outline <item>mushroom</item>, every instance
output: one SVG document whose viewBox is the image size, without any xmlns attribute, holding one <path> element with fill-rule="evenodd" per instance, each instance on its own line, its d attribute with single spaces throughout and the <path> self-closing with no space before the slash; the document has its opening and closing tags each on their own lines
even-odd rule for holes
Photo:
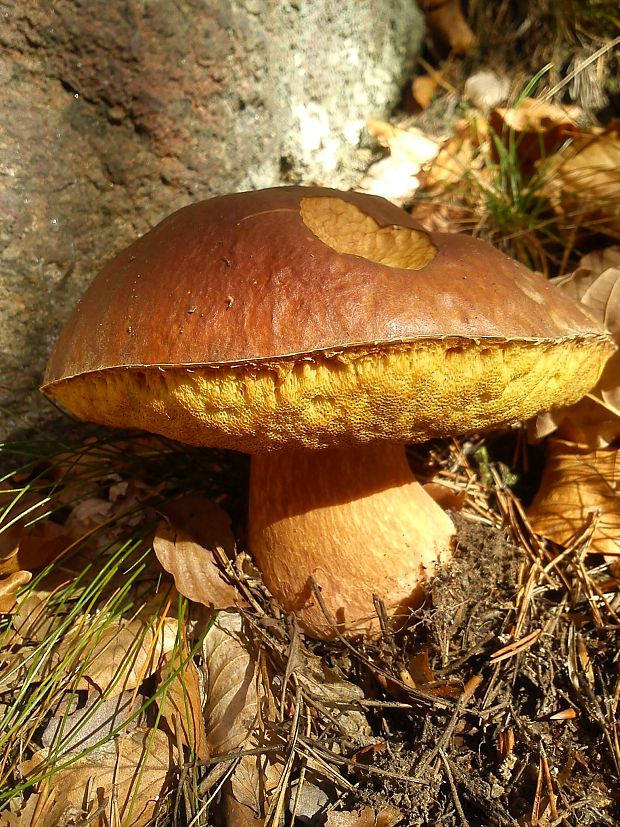
<svg viewBox="0 0 620 827">
<path fill-rule="evenodd" d="M 452 554 L 454 528 L 450 519 L 413 478 L 405 457 L 405 443 L 502 427 L 582 397 L 595 383 L 614 345 L 589 312 L 536 275 L 482 241 L 461 235 L 424 232 L 409 215 L 378 197 L 323 188 L 285 187 L 218 197 L 180 209 L 115 257 L 97 276 L 67 322 L 50 359 L 42 390 L 79 417 L 107 425 L 145 429 L 190 444 L 239 450 L 252 454 L 249 506 L 249 546 L 267 586 L 285 611 L 295 611 L 308 633 L 329 639 L 336 629 L 349 635 L 376 631 L 375 595 L 397 625 L 423 598 L 426 581 Z"/>
</svg>

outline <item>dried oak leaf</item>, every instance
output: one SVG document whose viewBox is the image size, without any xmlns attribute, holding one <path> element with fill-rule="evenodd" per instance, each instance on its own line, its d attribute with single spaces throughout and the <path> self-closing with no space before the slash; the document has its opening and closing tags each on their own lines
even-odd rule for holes
<svg viewBox="0 0 620 827">
<path fill-rule="evenodd" d="M 216 563 L 216 559 L 232 559 L 235 554 L 235 539 L 230 526 L 230 517 L 217 503 L 199 494 L 190 494 L 168 503 L 162 509 L 167 520 L 159 524 L 156 530 L 153 547 L 161 566 L 174 577 L 177 590 L 193 601 L 215 608 L 230 608 L 245 604 L 235 587 L 227 581 Z"/>
<path fill-rule="evenodd" d="M 434 39 L 447 44 L 457 54 L 467 53 L 477 45 L 477 38 L 469 26 L 462 12 L 460 0 L 420 0 L 420 6 L 424 12 L 427 25 L 431 32 Z"/>
<path fill-rule="evenodd" d="M 592 551 L 604 554 L 610 564 L 617 564 L 620 559 L 620 452 L 616 449 L 603 449 L 590 452 L 585 452 L 575 445 L 561 440 L 550 440 L 545 468 L 540 487 L 528 512 L 529 521 L 536 532 L 562 545 L 566 545 L 574 535 L 583 529 L 591 515 L 595 515 L 595 523 L 590 547 Z"/>
<path fill-rule="evenodd" d="M 361 811 L 341 812 L 337 812 L 333 811 L 328 814 L 324 827 L 396 827 L 405 819 L 403 814 L 398 808 L 388 805 L 377 812 L 371 807 L 364 807 Z"/>
<path fill-rule="evenodd" d="M 368 119 L 367 124 L 368 131 L 377 139 L 379 143 L 389 149 L 390 154 L 370 167 L 365 177 L 360 183 L 359 188 L 368 193 L 381 196 L 400 206 L 410 200 L 420 184 L 418 176 L 424 166 L 429 165 L 439 152 L 440 144 L 416 129 L 406 130 L 380 120 Z"/>
<path fill-rule="evenodd" d="M 620 120 L 609 125 L 604 131 L 575 134 L 568 145 L 545 162 L 545 190 L 556 212 L 569 217 L 573 222 L 595 227 L 598 232 L 620 238 Z"/>
<path fill-rule="evenodd" d="M 587 396 L 572 406 L 555 410 L 538 416 L 530 426 L 530 434 L 536 439 L 540 439 L 559 428 L 559 436 L 586 447 L 604 447 L 620 436 L 620 247 L 612 247 L 583 257 L 575 273 L 554 280 L 557 287 L 588 307 L 591 312 L 609 331 L 619 349 L 610 357 L 597 384 Z"/>
<path fill-rule="evenodd" d="M 75 823 L 66 820 L 77 816 L 81 820 L 101 808 L 108 824 L 121 824 L 125 827 L 147 827 L 161 808 L 162 799 L 171 782 L 175 766 L 171 741 L 161 730 L 142 729 L 134 731 L 130 736 L 119 737 L 73 762 L 69 766 L 54 770 L 50 783 L 56 800 L 45 824 L 56 825 Z M 49 768 L 49 752 L 44 748 L 20 768 L 26 778 L 33 779 Z"/>
<path fill-rule="evenodd" d="M 206 740 L 205 724 L 203 712 L 203 694 L 198 670 L 192 659 L 188 657 L 187 647 L 185 643 L 182 648 L 178 646 L 170 653 L 166 654 L 159 674 L 159 684 L 162 688 L 158 698 L 158 703 L 161 715 L 166 721 L 171 732 L 176 733 L 179 726 L 183 744 L 187 746 L 198 759 L 205 760 L 209 755 Z"/>
<path fill-rule="evenodd" d="M 86 618 L 75 626 L 63 639 L 58 650 L 58 656 L 80 664 L 80 676 L 76 684 L 77 689 L 90 689 L 94 686 L 108 697 L 136 687 L 159 668 L 165 654 L 173 650 L 176 644 L 178 624 L 176 619 L 168 617 L 159 619 L 150 617 L 150 610 L 146 609 L 140 615 L 129 621 L 124 618 L 104 621 L 100 630 L 94 629 Z"/>
<path fill-rule="evenodd" d="M 258 718 L 258 701 L 255 656 L 251 650 L 243 626 L 242 616 L 235 612 L 220 612 L 204 639 L 202 650 L 206 680 L 206 699 L 205 712 L 208 750 L 214 756 L 233 751 L 245 743 L 256 726 Z"/>
</svg>

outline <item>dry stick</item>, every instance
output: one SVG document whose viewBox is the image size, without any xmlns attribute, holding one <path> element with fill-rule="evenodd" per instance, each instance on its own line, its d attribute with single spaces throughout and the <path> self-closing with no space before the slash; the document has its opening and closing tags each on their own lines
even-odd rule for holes
<svg viewBox="0 0 620 827">
<path fill-rule="evenodd" d="M 336 754 L 318 745 L 317 742 L 300 735 L 297 740 L 303 744 L 310 754 L 314 753 L 319 756 L 322 756 L 325 761 L 351 768 L 358 772 L 364 772 L 382 777 L 409 783 L 425 786 L 429 786 L 430 782 L 424 779 L 413 776 L 408 776 L 402 775 L 378 768 L 371 765 L 363 764 Z"/>
<path fill-rule="evenodd" d="M 620 44 L 620 36 L 617 36 L 615 39 L 601 47 L 591 55 L 582 63 L 578 66 L 557 84 L 550 89 L 532 106 L 532 111 L 540 105 L 551 99 L 552 97 L 572 80 L 600 57 Z"/>
<path fill-rule="evenodd" d="M 444 766 L 445 773 L 449 784 L 455 808 L 463 825 L 469 827 L 469 822 L 465 815 L 461 804 L 448 757 L 443 749 L 439 749 L 438 754 Z"/>
<path fill-rule="evenodd" d="M 419 772 L 429 766 L 438 753 L 446 746 L 458 722 L 465 707 L 477 688 L 483 680 L 480 675 L 474 675 L 467 683 L 462 693 L 457 702 L 451 718 L 441 737 L 436 745 L 417 765 L 417 771 Z"/>
<path fill-rule="evenodd" d="M 295 822 L 298 808 L 300 801 L 307 771 L 307 759 L 302 755 L 301 766 L 298 778 L 295 797 L 294 798 L 291 813 L 291 819 L 293 823 Z M 312 729 L 312 721 L 310 713 L 310 709 L 306 706 L 306 718 L 305 737 L 309 739 Z"/>
<path fill-rule="evenodd" d="M 296 752 L 296 743 L 299 737 L 300 721 L 300 713 L 302 702 L 301 695 L 297 687 L 295 702 L 295 706 L 289 739 L 287 747 L 288 755 L 287 755 L 284 768 L 279 780 L 277 792 L 274 798 L 265 817 L 265 825 L 273 824 L 276 827 L 280 823 L 282 814 L 285 804 L 285 796 L 287 791 L 290 787 L 289 782 Z"/>
<path fill-rule="evenodd" d="M 299 641 L 299 635 L 297 623 L 293 614 L 293 631 L 288 649 L 285 671 L 282 682 L 282 687 L 280 695 L 280 701 L 279 720 L 281 724 L 284 720 L 284 708 L 286 692 L 291 676 L 294 670 L 294 656 L 297 652 Z"/>
<path fill-rule="evenodd" d="M 545 782 L 547 787 L 548 805 L 552 819 L 557 819 L 558 815 L 556 804 L 556 798 L 553 786 L 548 760 L 544 748 L 541 743 L 540 748 L 540 756 L 544 773 Z"/>
<path fill-rule="evenodd" d="M 310 581 L 312 590 L 327 621 L 334 631 L 339 642 L 373 671 L 382 675 L 404 690 L 423 705 L 432 707 L 437 707 L 443 710 L 453 709 L 455 704 L 417 689 L 413 689 L 405 683 L 375 664 L 358 650 L 342 635 L 326 605 L 322 596 L 319 585 L 312 575 Z"/>
</svg>

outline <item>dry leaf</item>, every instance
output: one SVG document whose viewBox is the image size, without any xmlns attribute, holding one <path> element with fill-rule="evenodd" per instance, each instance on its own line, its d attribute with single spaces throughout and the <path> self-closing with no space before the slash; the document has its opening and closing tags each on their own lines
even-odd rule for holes
<svg viewBox="0 0 620 827">
<path fill-rule="evenodd" d="M 430 104 L 434 94 L 438 86 L 438 79 L 429 75 L 419 75 L 413 80 L 411 88 L 412 97 L 421 109 L 426 109 Z"/>
<path fill-rule="evenodd" d="M 22 570 L 32 570 L 40 568 L 59 556 L 74 544 L 75 538 L 62 526 L 48 520 L 42 520 L 30 526 L 25 526 L 13 552 L 0 561 L 0 576 Z"/>
<path fill-rule="evenodd" d="M 561 437 L 586 447 L 604 447 L 620 436 L 620 352 L 619 348 L 608 360 L 598 383 L 587 396 L 572 406 L 555 410 L 538 416 L 530 426 L 530 435 L 535 439 L 540 439 L 557 429 Z M 613 247 L 583 256 L 575 273 L 553 280 L 559 289 L 586 305 L 595 318 L 609 330 L 616 344 L 620 348 L 620 248 Z"/>
<path fill-rule="evenodd" d="M 215 756 L 233 751 L 245 743 L 256 726 L 258 702 L 254 654 L 250 651 L 241 616 L 237 613 L 220 612 L 204 639 L 203 646 L 204 667 L 206 674 L 206 700 L 205 713 L 209 754 Z"/>
<path fill-rule="evenodd" d="M 41 736 L 43 745 L 56 755 L 61 756 L 68 752 L 79 752 L 93 747 L 100 741 L 110 736 L 113 731 L 123 727 L 126 735 L 128 730 L 137 728 L 137 715 L 130 724 L 127 720 L 139 710 L 140 704 L 134 692 L 125 692 L 106 700 L 98 694 L 91 694 L 83 707 L 70 714 L 60 714 L 51 718 Z"/>
<path fill-rule="evenodd" d="M 475 106 L 483 112 L 487 112 L 506 100 L 510 91 L 510 82 L 507 77 L 500 78 L 493 70 L 483 69 L 468 77 L 464 85 L 464 96 Z"/>
<path fill-rule="evenodd" d="M 403 813 L 395 807 L 388 805 L 376 813 L 371 807 L 366 807 L 359 811 L 355 812 L 330 812 L 325 823 L 325 827 L 395 827 L 401 823 L 404 819 Z"/>
<path fill-rule="evenodd" d="M 502 123 L 517 132 L 545 133 L 556 126 L 565 126 L 573 128 L 582 113 L 579 107 L 573 105 L 567 106 L 542 102 L 534 98 L 523 98 L 515 108 L 497 108 L 494 114 L 496 118 L 492 124 L 496 131 L 500 132 Z"/>
<path fill-rule="evenodd" d="M 529 178 L 534 172 L 538 162 L 545 162 L 556 154 L 569 138 L 579 132 L 576 122 L 582 111 L 577 107 L 544 103 L 532 98 L 524 98 L 515 108 L 495 108 L 488 117 L 492 134 L 513 150 L 518 158 L 522 175 Z M 491 155 L 496 164 L 501 162 L 494 139 L 490 144 Z"/>
<path fill-rule="evenodd" d="M 359 706 L 359 701 L 364 698 L 364 692 L 359 686 L 344 679 L 334 670 L 327 667 L 319 657 L 309 653 L 299 652 L 297 661 L 292 670 L 297 680 L 308 696 L 329 709 L 334 720 L 338 722 L 341 731 L 353 739 L 368 736 L 371 731 L 365 715 Z"/>
<path fill-rule="evenodd" d="M 282 765 L 274 762 L 269 754 L 260 755 L 244 756 L 238 763 L 230 780 L 232 794 L 237 802 L 244 806 L 249 808 L 257 815 L 261 815 L 269 804 L 271 797 L 278 786 L 282 773 Z M 252 746 L 257 746 L 253 741 Z"/>
<path fill-rule="evenodd" d="M 58 649 L 58 657 L 80 660 L 80 676 L 76 684 L 77 689 L 91 689 L 94 685 L 106 696 L 136 687 L 159 668 L 165 654 L 173 650 L 176 644 L 178 623 L 175 619 L 166 617 L 159 621 L 144 611 L 142 615 L 130 621 L 123 618 L 113 620 L 103 619 L 100 631 L 86 625 L 87 621 L 80 622 L 65 636 Z"/>
<path fill-rule="evenodd" d="M 577 446 L 558 440 L 550 440 L 545 468 L 539 490 L 528 512 L 530 523 L 536 532 L 562 545 L 566 545 L 575 534 L 583 529 L 591 515 L 597 516 L 590 549 L 605 555 L 610 562 L 620 557 L 620 496 L 618 488 L 620 481 L 620 455 L 618 450 L 611 449 L 583 452 Z"/>
<path fill-rule="evenodd" d="M 615 237 L 620 237 L 620 122 L 615 122 L 600 134 L 582 133 L 574 135 L 570 144 L 548 161 L 545 167 L 545 189 L 556 211 L 582 223 L 595 226 L 598 232 L 603 232 Z"/>
<path fill-rule="evenodd" d="M 173 751 L 169 738 L 160 730 L 139 730 L 126 737 L 118 737 L 103 747 L 73 762 L 70 766 L 55 771 L 51 782 L 56 801 L 48 824 L 61 824 L 69 810 L 87 817 L 102 805 L 102 812 L 107 815 L 107 824 L 121 824 L 125 827 L 147 827 L 160 809 L 164 794 L 171 781 L 174 768 Z M 45 748 L 21 766 L 26 778 L 32 779 L 45 769 L 49 753 Z"/>
<path fill-rule="evenodd" d="M 256 816 L 254 810 L 246 805 L 239 802 L 232 793 L 230 781 L 227 781 L 222 788 L 221 810 L 225 827 L 263 827 L 266 819 Z"/>
<path fill-rule="evenodd" d="M 242 602 L 235 587 L 225 580 L 217 564 L 212 550 L 202 546 L 182 531 L 178 530 L 163 522 L 158 525 L 153 542 L 153 548 L 162 567 L 173 576 L 177 590 L 188 599 L 206 606 L 224 609 L 232 607 Z M 213 543 L 218 542 L 214 536 Z"/>
<path fill-rule="evenodd" d="M 419 4 L 425 14 L 426 22 L 434 38 L 448 45 L 455 53 L 464 54 L 477 46 L 477 40 L 463 15 L 460 0 L 420 0 Z"/>
<path fill-rule="evenodd" d="M 439 151 L 440 144 L 424 135 L 421 131 L 413 129 L 405 130 L 383 121 L 369 119 L 367 123 L 369 132 L 384 146 L 389 149 L 390 155 L 374 164 L 369 169 L 359 188 L 371 194 L 379 195 L 401 206 L 411 199 L 419 184 L 418 173 L 434 159 Z"/>
<path fill-rule="evenodd" d="M 159 681 L 160 685 L 168 682 L 158 697 L 159 708 L 162 716 L 166 721 L 172 733 L 176 733 L 178 724 L 181 733 L 182 741 L 198 759 L 204 760 L 209 756 L 206 741 L 205 723 L 203 713 L 203 698 L 198 671 L 192 659 L 188 660 L 186 644 L 182 649 L 178 646 L 165 656 Z"/>
<path fill-rule="evenodd" d="M 71 544 L 73 540 L 69 533 L 59 525 L 49 520 L 42 519 L 50 510 L 49 498 L 27 493 L 21 497 L 6 483 L 0 482 L 0 576 L 10 574 L 22 570 L 31 570 L 43 566 Z"/>
<path fill-rule="evenodd" d="M 0 578 L 0 614 L 12 612 L 17 603 L 17 594 L 20 588 L 29 583 L 32 578 L 32 574 L 27 571 L 15 571 L 6 577 Z"/>
</svg>

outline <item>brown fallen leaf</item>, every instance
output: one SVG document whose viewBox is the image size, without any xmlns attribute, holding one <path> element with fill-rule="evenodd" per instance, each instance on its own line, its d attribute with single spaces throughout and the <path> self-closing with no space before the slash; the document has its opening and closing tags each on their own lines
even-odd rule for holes
<svg viewBox="0 0 620 827">
<path fill-rule="evenodd" d="M 18 570 L 0 579 L 0 614 L 12 612 L 17 603 L 17 594 L 20 588 L 30 582 L 32 578 L 31 572 Z"/>
<path fill-rule="evenodd" d="M 574 221 L 596 227 L 597 231 L 616 238 L 620 238 L 620 121 L 615 121 L 598 134 L 584 132 L 574 135 L 569 145 L 549 159 L 545 166 L 545 189 L 556 212 L 561 215 L 567 215 Z"/>
<path fill-rule="evenodd" d="M 0 576 L 22 570 L 32 571 L 42 567 L 58 557 L 75 543 L 75 537 L 62 526 L 49 520 L 43 520 L 28 526 L 25 526 L 12 552 L 0 561 Z"/>
<path fill-rule="evenodd" d="M 153 546 L 157 558 L 164 569 L 173 576 L 176 587 L 180 594 L 197 603 L 219 609 L 231 608 L 244 603 L 235 587 L 226 580 L 216 562 L 214 547 L 208 548 L 196 542 L 187 534 L 181 530 L 177 530 L 165 522 L 161 522 L 156 529 Z M 217 538 L 213 537 L 213 544 L 217 543 Z"/>
<path fill-rule="evenodd" d="M 102 617 L 100 630 L 95 630 L 87 617 L 76 624 L 63 639 L 58 649 L 58 656 L 79 665 L 80 675 L 75 685 L 77 689 L 90 689 L 94 686 L 108 697 L 136 687 L 159 668 L 165 654 L 171 652 L 176 644 L 178 622 L 170 617 L 152 618 L 148 606 L 139 616 L 129 621 L 124 618 L 110 620 Z"/>
<path fill-rule="evenodd" d="M 620 247 L 613 247 L 584 256 L 575 272 L 554 280 L 558 288 L 586 306 L 590 311 L 609 331 L 619 349 L 610 357 L 597 384 L 588 395 L 574 405 L 539 415 L 530 426 L 530 435 L 535 439 L 540 439 L 557 429 L 560 437 L 590 448 L 605 447 L 620 435 Z"/>
<path fill-rule="evenodd" d="M 55 803 L 46 823 L 48 826 L 61 824 L 71 811 L 82 820 L 101 808 L 102 817 L 110 824 L 121 824 L 125 827 L 148 827 L 164 804 L 166 791 L 172 781 L 175 765 L 171 741 L 161 730 L 140 729 L 127 736 L 119 737 L 73 762 L 67 767 L 55 770 L 50 783 L 55 795 Z M 22 764 L 22 772 L 27 779 L 34 779 L 48 768 L 49 751 L 44 749 L 37 752 L 32 759 Z"/>
<path fill-rule="evenodd" d="M 418 75 L 413 81 L 411 87 L 411 93 L 414 100 L 421 109 L 426 109 L 430 104 L 439 83 L 437 78 L 429 75 Z"/>
<path fill-rule="evenodd" d="M 204 669 L 206 674 L 206 698 L 205 713 L 207 733 L 206 737 L 209 753 L 214 756 L 233 751 L 246 742 L 258 721 L 258 702 L 255 658 L 243 629 L 243 622 L 240 614 L 231 612 L 220 612 L 204 639 L 203 648 Z"/>
<path fill-rule="evenodd" d="M 562 545 L 566 545 L 574 535 L 584 528 L 589 518 L 594 515 L 596 520 L 590 547 L 591 551 L 603 554 L 610 563 L 618 563 L 620 555 L 620 452 L 616 449 L 603 449 L 585 453 L 573 444 L 559 440 L 550 440 L 545 468 L 539 489 L 533 502 L 528 511 L 528 516 L 533 529 L 538 533 Z"/>
<path fill-rule="evenodd" d="M 205 709 L 207 746 L 211 755 L 215 756 L 231 752 L 241 747 L 255 749 L 265 745 L 264 737 L 259 727 L 259 705 L 262 701 L 261 683 L 257 678 L 257 664 L 240 614 L 220 612 L 204 639 L 203 650 L 206 678 L 206 702 Z M 269 804 L 270 795 L 276 788 L 282 772 L 282 765 L 278 758 L 266 753 L 244 757 L 238 762 L 230 779 L 230 791 L 236 801 L 259 816 Z"/>
<path fill-rule="evenodd" d="M 477 46 L 477 40 L 463 15 L 460 0 L 420 0 L 419 4 L 425 14 L 426 22 L 434 38 L 448 45 L 455 52 L 461 54 L 468 52 Z"/>
<path fill-rule="evenodd" d="M 162 716 L 166 721 L 171 732 L 175 734 L 179 725 L 182 741 L 198 759 L 203 760 L 209 757 L 206 739 L 205 722 L 203 712 L 204 699 L 197 668 L 192 659 L 188 658 L 187 645 L 185 642 L 182 649 L 177 645 L 172 652 L 165 654 L 158 681 L 161 689 L 158 699 L 158 705 Z"/>
<path fill-rule="evenodd" d="M 364 807 L 361 811 L 341 812 L 330 811 L 325 822 L 325 827 L 395 827 L 404 821 L 404 814 L 394 806 L 388 805 L 377 812 L 372 807 Z"/>
</svg>

